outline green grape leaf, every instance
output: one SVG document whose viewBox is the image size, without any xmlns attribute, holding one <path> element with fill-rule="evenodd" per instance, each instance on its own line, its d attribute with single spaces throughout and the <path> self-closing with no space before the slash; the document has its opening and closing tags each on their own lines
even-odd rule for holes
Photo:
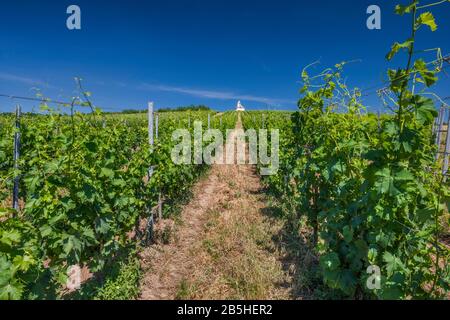
<svg viewBox="0 0 450 320">
<path fill-rule="evenodd" d="M 426 13 L 422 13 L 417 20 L 417 24 L 422 25 L 427 25 L 430 29 L 433 32 L 437 30 L 437 25 L 435 21 L 435 19 L 432 13 L 430 12 L 424 12 Z"/>
<path fill-rule="evenodd" d="M 413 43 L 415 41 L 412 39 L 408 39 L 408 40 L 402 43 L 400 43 L 396 42 L 392 45 L 391 50 L 386 56 L 387 61 L 388 60 L 390 60 L 402 49 L 409 49 Z"/>
<path fill-rule="evenodd" d="M 338 257 L 337 253 L 332 252 L 334 253 L 329 253 L 321 257 L 320 258 L 320 263 L 323 268 L 331 271 L 336 270 L 340 265 L 339 257 Z"/>
<path fill-rule="evenodd" d="M 353 239 L 353 229 L 351 227 L 347 226 L 346 225 L 343 229 L 343 234 L 345 242 L 350 243 Z"/>
<path fill-rule="evenodd" d="M 395 10 L 396 14 L 400 15 L 404 15 L 406 13 L 411 13 L 414 8 L 417 4 L 417 1 L 414 1 L 412 4 L 408 5 L 403 5 L 397 4 L 395 8 Z"/>
<path fill-rule="evenodd" d="M 435 72 L 427 69 L 426 63 L 421 59 L 415 61 L 414 67 L 416 71 L 420 74 L 421 78 L 416 78 L 416 81 L 423 82 L 428 87 L 432 86 L 438 79 Z"/>
</svg>

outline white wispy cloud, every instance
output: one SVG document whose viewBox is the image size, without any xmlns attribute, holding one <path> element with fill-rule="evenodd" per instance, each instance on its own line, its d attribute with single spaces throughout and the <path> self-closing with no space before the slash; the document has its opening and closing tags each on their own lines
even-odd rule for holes
<svg viewBox="0 0 450 320">
<path fill-rule="evenodd" d="M 40 80 L 22 76 L 20 76 L 12 74 L 0 72 L 0 80 L 4 80 L 5 81 L 21 83 L 23 84 L 35 86 L 41 86 L 47 88 L 55 88 L 55 87 L 46 82 Z"/>
<path fill-rule="evenodd" d="M 209 90 L 194 88 L 190 88 L 174 86 L 162 85 L 157 85 L 144 83 L 139 86 L 138 89 L 142 90 L 171 92 L 189 95 L 197 97 L 216 99 L 223 100 L 238 100 L 258 102 L 272 105 L 277 106 L 284 104 L 291 104 L 296 102 L 285 99 L 279 99 L 245 94 L 241 94 L 233 92 L 227 91 L 219 91 Z"/>
</svg>

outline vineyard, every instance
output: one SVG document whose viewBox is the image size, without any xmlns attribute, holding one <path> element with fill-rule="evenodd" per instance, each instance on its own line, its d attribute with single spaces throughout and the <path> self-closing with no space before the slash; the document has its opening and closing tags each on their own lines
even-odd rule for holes
<svg viewBox="0 0 450 320">
<path fill-rule="evenodd" d="M 432 14 L 414 0 L 409 6 L 396 6 L 396 13 L 411 18 L 411 36 L 403 43 L 395 43 L 386 57 L 389 61 L 405 53 L 406 67 L 388 70 L 387 88 L 380 94 L 391 101 L 383 114 L 369 113 L 361 101 L 362 91 L 345 85 L 346 61 L 317 73 L 316 65 L 307 66 L 300 75 L 303 84 L 297 110 L 291 112 L 275 111 L 214 112 L 206 111 L 153 112 L 124 115 L 103 113 L 96 108 L 86 112 L 74 112 L 73 105 L 48 106 L 52 103 L 43 99 L 40 114 L 0 114 L 0 299 L 72 299 L 66 287 L 72 266 L 81 266 L 94 275 L 104 273 L 126 252 L 137 258 L 142 250 L 154 246 L 154 226 L 174 218 L 190 201 L 189 195 L 198 182 L 220 165 L 192 164 L 175 164 L 170 155 L 177 143 L 172 136 L 175 129 L 185 129 L 194 134 L 194 122 L 201 122 L 203 129 L 218 129 L 224 134 L 241 126 L 246 130 L 279 130 L 279 166 L 274 174 L 258 176 L 264 188 L 258 206 L 271 202 L 279 214 L 271 224 L 284 223 L 290 235 L 303 239 L 311 255 L 309 279 L 301 278 L 310 293 L 318 283 L 326 288 L 321 298 L 356 299 L 448 299 L 450 290 L 449 195 L 448 174 L 436 154 L 445 149 L 447 137 L 437 139 L 435 125 L 448 126 L 443 117 L 439 121 L 436 99 L 426 93 L 442 74 L 445 62 L 439 49 L 423 51 L 416 42 L 416 33 L 434 31 L 437 26 Z M 226 237 L 218 236 L 219 241 L 198 239 L 209 255 L 227 271 L 226 261 L 219 258 L 229 252 L 245 252 L 246 239 L 226 247 Z M 250 285 L 249 294 L 241 292 L 240 283 L 227 274 L 226 284 L 220 283 L 221 292 L 239 292 L 226 298 L 265 298 L 263 289 Z M 220 184 L 228 177 L 226 171 L 235 170 L 245 189 L 244 179 L 253 180 L 252 171 L 224 165 L 213 182 Z M 243 198 L 237 182 L 228 182 L 227 194 L 239 189 L 236 196 L 252 202 L 254 189 Z M 261 254 L 245 265 L 253 274 L 254 260 L 269 265 L 269 258 Z M 196 229 L 196 233 L 212 231 L 214 227 L 197 217 L 195 223 L 207 225 Z M 222 199 L 213 212 L 227 211 L 232 200 Z M 190 248 L 177 248 L 171 259 L 186 255 Z M 270 228 L 264 219 L 256 218 L 248 224 Z M 181 297 L 199 297 L 196 293 L 189 293 L 183 281 Z M 200 205 L 192 209 L 212 214 L 199 199 Z M 91 106 L 87 92 L 83 92 L 85 108 Z M 244 225 L 246 212 L 241 205 L 238 209 Z M 156 285 L 147 296 L 155 296 Z M 186 241 L 192 235 L 187 233 L 181 238 Z M 181 224 L 180 229 L 196 227 Z M 240 272 L 234 269 L 229 273 L 234 276 Z M 260 161 L 255 167 L 259 169 L 264 165 Z M 161 253 L 151 253 L 162 258 Z"/>
<path fill-rule="evenodd" d="M 437 148 L 432 128 L 438 114 L 433 100 L 420 93 L 435 84 L 442 69 L 440 63 L 429 66 L 421 57 L 415 60 L 416 34 L 423 25 L 434 31 L 436 24 L 430 12 L 419 13 L 420 8 L 415 0 L 410 6 L 396 6 L 396 13 L 412 15 L 412 36 L 405 43 L 395 43 L 387 56 L 388 61 L 405 49 L 408 63 L 404 69 L 389 70 L 389 90 L 396 99 L 396 108 L 392 114 L 379 117 L 365 113 L 365 107 L 360 103 L 361 92 L 358 88 L 350 89 L 343 82 L 345 62 L 311 77 L 307 68 L 302 71 L 303 97 L 298 103 L 299 111 L 291 115 L 291 122 L 286 126 L 286 115 L 274 113 L 266 121 L 262 116 L 255 117 L 271 128 L 281 129 L 283 133 L 280 148 L 281 167 L 277 175 L 266 177 L 267 182 L 274 192 L 290 205 L 288 212 L 295 223 L 302 221 L 311 229 L 311 242 L 319 254 L 321 272 L 324 282 L 330 287 L 350 297 L 375 297 L 385 299 L 403 299 L 447 296 L 449 288 L 449 246 L 441 241 L 448 232 L 448 187 L 446 173 L 442 171 L 435 157 Z M 368 290 L 367 281 L 373 270 L 370 266 L 380 266 L 382 287 Z M 254 117 L 248 116 L 244 118 L 244 127 L 255 127 Z"/>
<path fill-rule="evenodd" d="M 417 126 L 419 130 L 411 143 L 420 143 L 413 156 L 397 145 L 393 144 L 392 127 L 396 122 L 395 116 L 386 116 L 379 122 L 376 115 L 346 114 L 336 114 L 318 109 L 318 114 L 310 117 L 303 113 L 286 114 L 280 113 L 248 114 L 243 117 L 245 126 L 254 127 L 257 118 L 261 127 L 263 121 L 269 129 L 274 128 L 282 130 L 280 145 L 280 168 L 277 175 L 263 177 L 265 182 L 276 197 L 280 199 L 282 209 L 293 229 L 306 228 L 310 233 L 309 241 L 320 256 L 319 268 L 326 284 L 347 297 L 376 297 L 384 299 L 397 299 L 435 297 L 445 296 L 448 291 L 448 266 L 449 252 L 448 243 L 441 241 L 448 232 L 448 215 L 444 203 L 449 188 L 435 163 L 434 152 L 435 146 L 431 134 L 432 119 Z M 381 281 L 384 285 L 381 290 L 368 290 L 366 284 L 368 278 L 371 274 L 366 271 L 370 265 L 383 266 Z M 400 149 L 405 154 L 397 160 Z M 289 115 L 293 121 L 286 122 Z M 385 150 L 386 145 L 393 149 Z"/>
<path fill-rule="evenodd" d="M 171 139 L 172 131 L 178 128 L 193 128 L 194 121 L 202 121 L 204 127 L 208 125 L 208 113 L 204 112 L 188 113 L 164 113 L 159 117 L 158 132 L 154 145 L 148 143 L 147 119 L 143 116 L 114 116 L 76 113 L 71 117 L 57 113 L 44 116 L 25 115 L 20 118 L 21 152 L 18 170 L 14 170 L 13 157 L 15 117 L 1 117 L 2 136 L 1 169 L 2 210 L 1 245 L 1 297 L 14 299 L 25 298 L 24 293 L 37 291 L 24 285 L 32 283 L 42 285 L 39 280 L 62 285 L 66 283 L 68 267 L 76 264 L 87 265 L 92 273 L 101 270 L 131 239 L 130 235 L 140 218 L 149 218 L 161 195 L 168 204 L 181 197 L 205 169 L 203 166 L 189 165 L 179 166 L 172 163 L 170 153 L 174 143 Z M 223 130 L 233 127 L 236 121 L 236 114 L 225 114 L 219 117 L 211 117 L 210 125 Z M 11 210 L 11 192 L 15 176 L 20 176 L 19 210 Z M 170 206 L 164 206 L 165 211 L 171 211 Z"/>
</svg>

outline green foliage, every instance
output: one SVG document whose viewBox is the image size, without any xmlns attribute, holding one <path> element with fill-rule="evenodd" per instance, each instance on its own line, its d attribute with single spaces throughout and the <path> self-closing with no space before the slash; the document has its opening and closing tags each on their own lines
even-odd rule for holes
<svg viewBox="0 0 450 320">
<path fill-rule="evenodd" d="M 199 175 L 204 172 L 206 165 L 177 165 L 172 162 L 171 151 L 176 142 L 171 140 L 173 129 L 186 128 L 192 132 L 194 120 L 202 120 L 204 129 L 207 125 L 207 112 L 167 113 L 159 119 L 159 137 L 152 148 L 148 145 L 147 117 L 106 115 L 94 110 L 92 114 L 72 113 L 68 117 L 45 106 L 46 115 L 24 115 L 21 121 L 21 143 L 20 172 L 15 172 L 12 166 L 13 117 L 3 117 L 0 142 L 2 146 L 0 174 L 0 299 L 17 299 L 29 296 L 33 298 L 44 298 L 49 296 L 49 287 L 61 288 L 67 280 L 67 267 L 74 265 L 85 265 L 94 273 L 102 271 L 116 256 L 120 250 L 139 239 L 131 239 L 129 235 L 136 225 L 138 219 L 148 217 L 150 208 L 156 206 L 160 191 L 167 200 L 168 206 L 187 192 Z M 20 201 L 24 204 L 19 213 L 9 209 L 13 177 L 21 174 L 20 187 Z M 211 125 L 222 130 L 233 127 L 235 123 L 235 114 L 225 114 L 220 126 L 219 118 L 213 116 Z M 150 165 L 154 168 L 151 179 L 146 179 Z"/>
<path fill-rule="evenodd" d="M 4 211 L 0 216 L 0 220 L 2 224 L 0 231 L 0 300 L 16 299 L 20 299 L 25 289 L 26 281 L 30 281 L 38 275 L 40 267 L 38 257 L 38 243 L 36 239 L 36 231 L 30 222 L 24 222 L 16 218 L 12 218 L 6 219 L 8 212 Z"/>
<path fill-rule="evenodd" d="M 108 279 L 104 285 L 98 290 L 94 297 L 95 300 L 128 300 L 135 299 L 139 294 L 139 282 L 141 273 L 140 270 L 140 263 L 137 257 L 130 256 L 130 257 L 127 261 L 119 263 L 117 275 L 113 278 Z"/>
<path fill-rule="evenodd" d="M 285 117 L 268 114 L 265 121 L 267 128 L 281 129 L 280 154 L 280 169 L 277 175 L 265 178 L 274 191 L 295 200 L 294 219 L 304 214 L 313 233 L 312 243 L 320 257 L 320 264 L 323 280 L 330 288 L 338 290 L 348 297 L 355 298 L 407 299 L 414 298 L 440 298 L 449 290 L 449 270 L 446 264 L 449 258 L 449 249 L 439 241 L 444 204 L 448 203 L 449 189 L 433 158 L 436 151 L 431 128 L 437 113 L 433 100 L 421 95 L 421 89 L 426 89 L 436 83 L 440 66 L 431 67 L 421 59 L 414 60 L 416 33 L 423 24 L 433 31 L 437 28 L 433 15 L 427 12 L 417 15 L 419 1 L 414 1 L 409 5 L 396 7 L 397 14 L 411 14 L 412 28 L 410 39 L 402 43 L 395 43 L 387 57 L 388 61 L 402 50 L 407 52 L 407 67 L 388 71 L 391 92 L 397 97 L 397 107 L 393 116 L 383 116 L 379 121 L 371 115 L 363 115 L 364 107 L 359 100 L 361 95 L 358 89 L 350 90 L 342 82 L 343 63 L 327 69 L 317 76 L 310 77 L 307 68 L 301 73 L 304 86 L 300 91 L 303 95 L 298 104 L 298 112 L 294 113 L 290 124 Z M 381 268 L 381 289 L 371 291 L 366 285 L 367 269 L 371 264 Z M 261 124 L 250 121 L 252 114 L 244 116 L 244 126 L 261 128 Z"/>
</svg>

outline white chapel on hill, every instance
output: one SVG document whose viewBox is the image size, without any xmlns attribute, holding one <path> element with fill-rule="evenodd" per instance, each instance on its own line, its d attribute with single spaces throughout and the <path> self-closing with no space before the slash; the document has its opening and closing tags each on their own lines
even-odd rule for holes
<svg viewBox="0 0 450 320">
<path fill-rule="evenodd" d="M 245 111 L 245 109 L 243 105 L 242 106 L 241 101 L 239 101 L 237 102 L 236 111 Z"/>
</svg>

